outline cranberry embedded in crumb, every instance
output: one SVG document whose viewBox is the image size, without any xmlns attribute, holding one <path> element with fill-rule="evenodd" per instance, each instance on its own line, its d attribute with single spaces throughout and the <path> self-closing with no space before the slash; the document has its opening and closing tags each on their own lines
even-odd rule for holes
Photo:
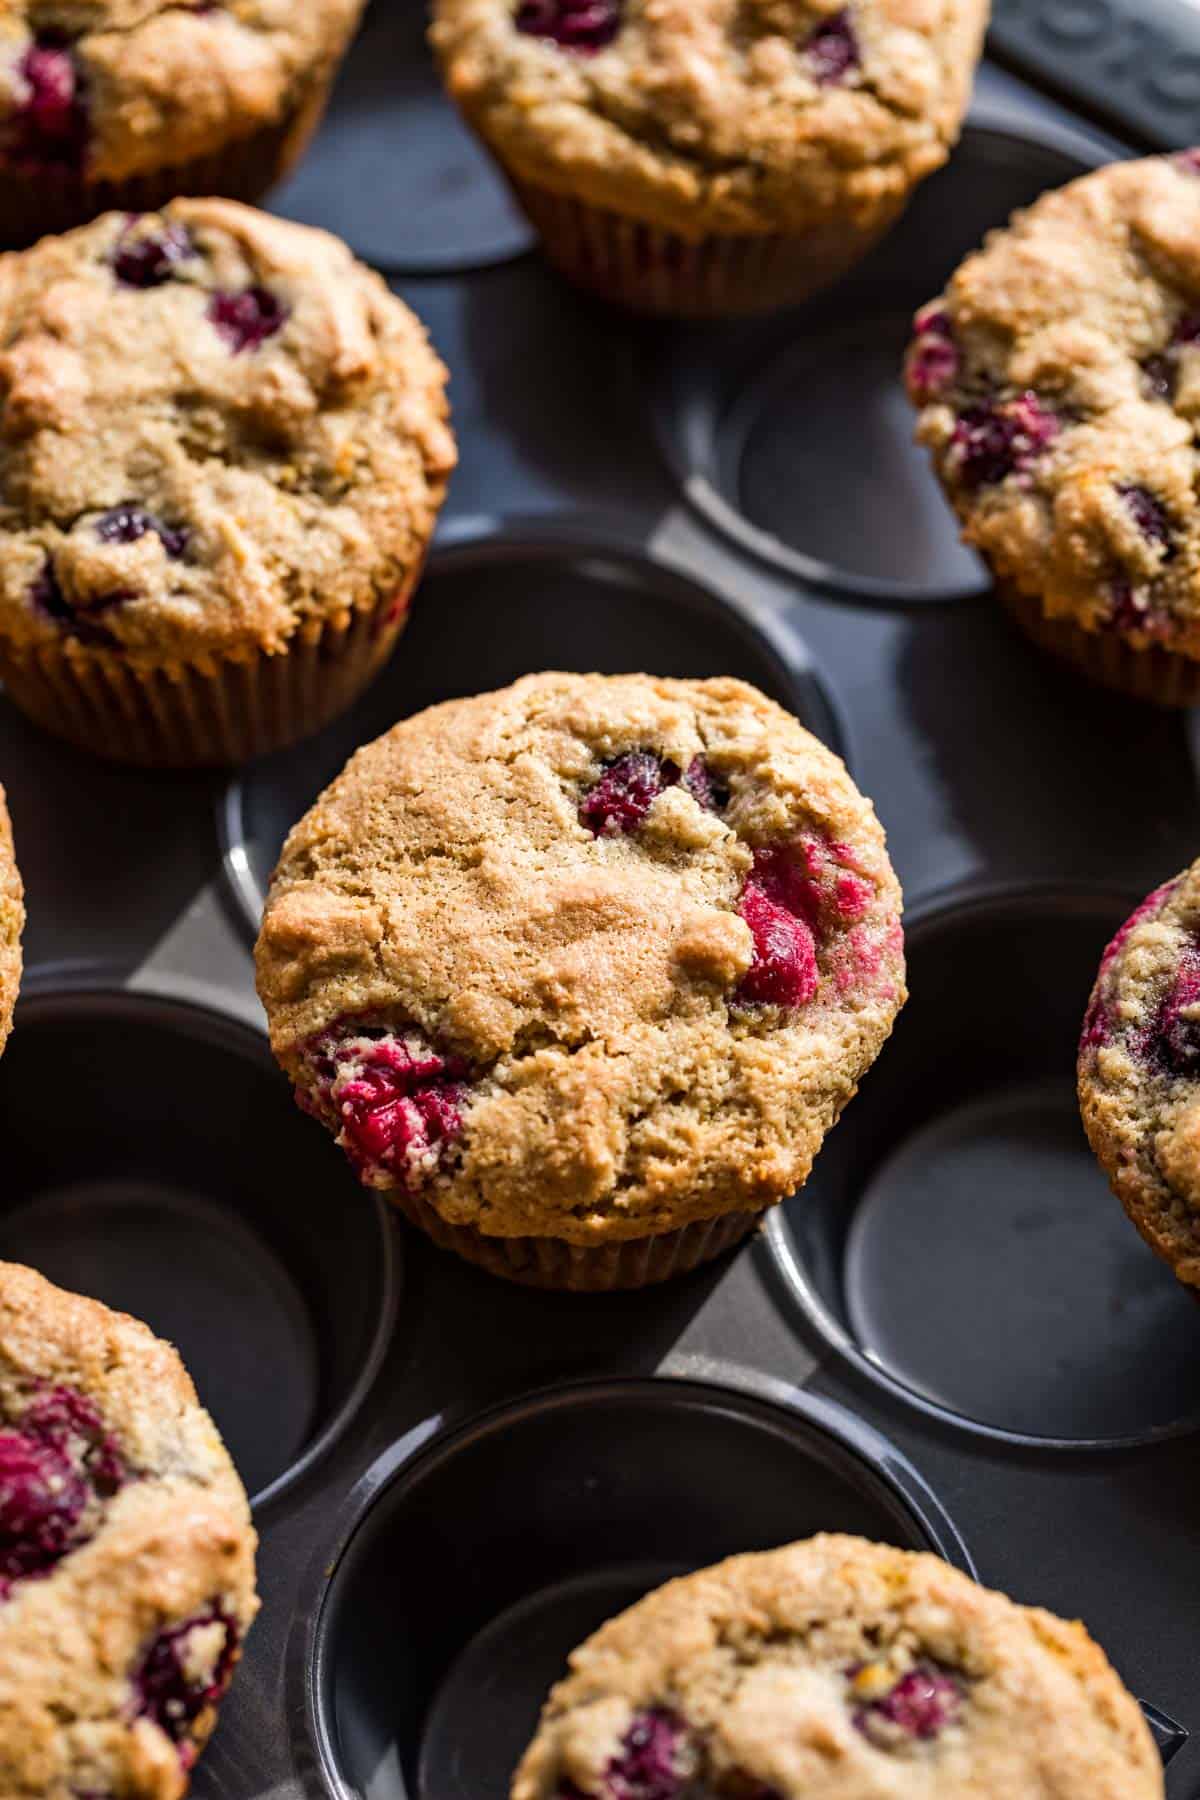
<svg viewBox="0 0 1200 1800">
<path fill-rule="evenodd" d="M 914 339 L 906 363 L 906 381 L 910 397 L 918 404 L 929 402 L 942 394 L 957 376 L 960 361 L 951 320 L 947 310 L 936 305 L 919 312 L 914 321 Z"/>
<path fill-rule="evenodd" d="M 874 1741 L 885 1745 L 894 1740 L 896 1732 L 911 1739 L 931 1740 L 956 1719 L 963 1701 L 963 1690 L 958 1680 L 931 1664 L 920 1664 L 899 1679 L 886 1692 L 855 1707 L 853 1716 L 856 1727 Z M 861 1687 L 866 1670 L 852 1671 L 852 1683 L 855 1688 Z"/>
<path fill-rule="evenodd" d="M 462 1110 L 466 1097 L 466 1065 L 419 1044 L 417 1033 L 405 1035 L 367 1024 L 347 1022 L 313 1039 L 307 1054 L 319 1098 L 315 1100 L 300 1087 L 296 1095 L 301 1108 L 336 1121 L 340 1142 L 364 1181 L 399 1186 L 412 1193 L 440 1166 L 462 1129 Z"/>
<path fill-rule="evenodd" d="M 664 1708 L 637 1712 L 623 1739 L 620 1753 L 608 1764 L 604 1779 L 605 1800 L 677 1800 L 684 1788 L 684 1776 L 679 1764 L 679 1752 L 686 1731 L 682 1721 Z"/>
<path fill-rule="evenodd" d="M 1149 541 L 1164 548 L 1164 560 L 1170 560 L 1176 552 L 1172 528 L 1164 505 L 1151 491 L 1140 484 L 1118 485 L 1117 492 L 1125 501 L 1141 533 Z"/>
<path fill-rule="evenodd" d="M 103 542 L 123 545 L 137 541 L 148 533 L 153 533 L 159 538 L 168 557 L 177 560 L 184 555 L 190 534 L 186 528 L 169 526 L 148 511 L 132 503 L 125 503 L 106 512 L 95 523 L 96 534 Z"/>
<path fill-rule="evenodd" d="M 1159 1061 L 1171 1072 L 1178 1075 L 1194 1076 L 1200 1072 L 1200 943 L 1195 943 L 1186 950 L 1171 988 L 1160 1008 L 1151 1033 L 1149 1048 Z"/>
<path fill-rule="evenodd" d="M 848 9 L 844 9 L 819 25 L 809 38 L 806 49 L 813 66 L 815 79 L 820 86 L 836 85 L 843 81 L 850 72 L 860 66 L 861 54 L 856 32 Z"/>
<path fill-rule="evenodd" d="M 720 813 L 729 804 L 731 789 L 716 776 L 703 756 L 694 758 L 685 771 L 680 783 L 703 809 Z"/>
<path fill-rule="evenodd" d="M 580 820 L 594 836 L 628 834 L 640 826 L 657 795 L 681 780 L 678 765 L 649 751 L 630 751 L 618 757 L 606 765 L 600 777 L 584 794 L 579 809 Z"/>
<path fill-rule="evenodd" d="M 6 1595 L 13 1580 L 46 1573 L 70 1550 L 88 1500 L 88 1487 L 83 1475 L 76 1470 L 64 1449 L 53 1441 L 42 1441 L 21 1430 L 0 1433 L 0 1599 Z"/>
<path fill-rule="evenodd" d="M 751 877 L 744 888 L 738 912 L 750 929 L 755 944 L 752 963 L 739 985 L 736 996 L 744 1003 L 777 1005 L 788 1008 L 803 1007 L 815 997 L 819 981 L 815 941 L 811 929 L 805 920 L 770 898 Z"/>
<path fill-rule="evenodd" d="M 970 488 L 998 483 L 1013 473 L 1022 472 L 1055 441 L 1061 429 L 1060 421 L 1033 392 L 1029 391 L 1008 402 L 984 401 L 963 411 L 955 424 L 951 447 L 954 466 L 963 485 Z"/>
<path fill-rule="evenodd" d="M 16 111 L 3 149 L 16 162 L 77 170 L 82 167 L 87 139 L 87 113 L 77 69 L 66 41 L 51 33 L 44 33 L 28 48 L 18 64 L 18 72 L 28 91 Z"/>
<path fill-rule="evenodd" d="M 264 288 L 255 286 L 238 293 L 214 292 L 208 305 L 207 317 L 229 346 L 233 354 L 255 349 L 283 327 L 289 312 L 274 295 Z"/>
<path fill-rule="evenodd" d="M 613 41 L 620 27 L 620 0 L 520 0 L 513 20 L 517 29 L 524 34 L 550 39 L 564 49 L 586 52 L 595 52 Z"/>
<path fill-rule="evenodd" d="M 171 279 L 178 265 L 193 255 L 194 247 L 189 233 L 181 226 L 172 224 L 153 232 L 140 232 L 136 229 L 138 221 L 136 215 L 130 218 L 113 252 L 112 265 L 115 276 L 124 285 L 139 289 L 146 289 L 161 285 Z"/>
<path fill-rule="evenodd" d="M 201 1714 L 220 1700 L 228 1687 L 236 1661 L 238 1633 L 234 1622 L 215 1604 L 201 1614 L 157 1634 L 131 1680 L 137 1699 L 137 1716 L 151 1719 L 181 1750 L 186 1765 L 190 1760 L 185 1739 Z"/>
</svg>

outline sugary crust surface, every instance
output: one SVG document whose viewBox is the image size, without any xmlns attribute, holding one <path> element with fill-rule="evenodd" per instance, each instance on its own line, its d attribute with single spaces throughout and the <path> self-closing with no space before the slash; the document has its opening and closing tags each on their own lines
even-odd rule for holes
<svg viewBox="0 0 1200 1800">
<path fill-rule="evenodd" d="M 278 1060 L 304 1086 L 307 1043 L 341 1019 L 368 1016 L 413 1026 L 470 1068 L 461 1143 L 421 1193 L 445 1219 L 498 1237 L 547 1236 L 587 1245 L 663 1232 L 697 1219 L 764 1207 L 803 1183 L 819 1145 L 885 1040 L 904 996 L 899 891 L 874 813 L 837 758 L 776 705 L 742 682 L 550 674 L 525 677 L 507 690 L 430 708 L 362 750 L 289 836 L 273 881 L 257 950 L 258 981 Z M 858 872 L 863 908 L 857 924 L 821 952 L 820 988 L 812 1003 L 791 1014 L 774 1004 L 739 1013 L 731 995 L 752 962 L 752 932 L 736 912 L 756 846 L 787 842 L 806 829 L 840 842 Z M 702 754 L 731 795 L 722 815 L 704 809 L 681 784 L 659 795 L 635 835 L 593 837 L 580 821 L 581 795 L 613 758 L 637 748 L 671 758 L 681 770 Z"/>
<path fill-rule="evenodd" d="M 282 649 L 304 621 L 341 619 L 401 587 L 421 564 L 455 458 L 445 399 L 446 374 L 416 317 L 335 238 L 228 201 L 182 199 L 133 223 L 115 213 L 0 262 L 0 633 L 15 647 L 62 640 L 64 609 L 136 663 L 161 664 Z M 215 297 L 259 292 L 286 315 L 264 340 L 236 350 L 210 314 Z M 116 278 L 113 259 L 158 236 L 181 233 L 188 250 L 157 285 L 137 288 Z M 176 555 L 158 530 L 145 530 L 133 541 L 103 541 L 98 522 L 111 510 L 132 503 L 187 539 Z M 50 566 L 62 600 L 48 606 L 43 587 Z"/>
<path fill-rule="evenodd" d="M 358 21 L 364 0 L 230 0 L 206 7 L 201 0 L 0 0 L 0 141 L 8 118 L 25 102 L 29 88 L 20 65 L 35 36 L 68 43 L 86 101 L 88 121 L 86 172 L 94 180 L 119 181 L 211 154 L 259 128 L 278 122 L 329 78 Z"/>
<path fill-rule="evenodd" d="M 968 540 L 998 571 L 1041 602 L 1050 618 L 1070 619 L 1088 631 L 1113 631 L 1139 650 L 1155 643 L 1194 659 L 1200 657 L 1200 510 L 1196 502 L 1197 454 L 1193 438 L 1200 407 L 1200 207 L 1200 161 L 1189 153 L 1113 165 L 1042 197 L 960 266 L 943 295 L 917 316 L 936 322 L 910 353 L 909 383 L 921 410 L 918 435 L 928 445 Z M 982 464 L 964 460 L 963 417 L 987 402 L 1005 407 L 1031 394 L 1040 407 L 1035 421 L 1052 440 L 1026 454 L 1000 479 L 977 479 Z"/>
<path fill-rule="evenodd" d="M 0 1052 L 2 1052 L 9 1034 L 22 971 L 21 936 L 25 918 L 22 884 L 15 859 L 12 831 L 3 789 L 0 785 Z"/>
<path fill-rule="evenodd" d="M 137 1716 L 132 1678 L 155 1635 L 194 1617 L 217 1601 L 243 1637 L 257 1611 L 254 1570 L 256 1539 L 242 1486 L 176 1352 L 141 1323 L 53 1286 L 30 1269 L 0 1262 L 0 1424 L 17 1421 L 36 1393 L 66 1386 L 93 1403 L 119 1448 L 130 1478 L 104 1505 L 93 1535 L 41 1577 L 17 1581 L 0 1604 L 0 1795 L 5 1800 L 66 1800 L 86 1792 L 176 1800 L 187 1788 L 186 1764 L 178 1746 L 149 1718 Z M 209 1716 L 197 1722 L 197 1749 L 214 1721 Z"/>
<path fill-rule="evenodd" d="M 1147 1242 L 1171 1265 L 1180 1281 L 1200 1290 L 1200 1056 L 1192 1057 L 1191 1038 L 1200 1046 L 1200 865 L 1199 861 L 1149 897 L 1126 924 L 1105 953 L 1087 1016 L 1079 1056 L 1079 1095 L 1086 1133 L 1123 1206 Z"/>
<path fill-rule="evenodd" d="M 802 230 L 841 215 L 872 217 L 944 161 L 959 131 L 988 13 L 987 0 L 859 0 L 847 10 L 838 0 L 624 0 L 621 26 L 612 42 L 592 55 L 572 53 L 515 29 L 513 0 L 435 0 L 432 38 L 451 94 L 506 164 L 530 181 L 689 236 Z M 861 61 L 835 85 L 820 85 L 807 49 L 817 29 L 848 11 Z"/>
<path fill-rule="evenodd" d="M 559 1792 L 617 1793 L 602 1780 L 635 1711 L 664 1707 L 685 1720 L 701 1741 L 704 1772 L 720 1793 L 776 1796 L 781 1800 L 1158 1800 L 1164 1792 L 1160 1761 L 1139 1709 L 1084 1629 L 986 1590 L 936 1559 L 843 1536 L 822 1536 L 767 1553 L 739 1556 L 663 1587 L 602 1628 L 571 1656 L 569 1675 L 555 1688 L 512 1785 L 513 1800 L 556 1800 Z M 918 1660 L 955 1673 L 963 1697 L 948 1728 L 922 1741 L 880 1741 L 855 1725 L 851 1709 L 865 1681 L 854 1686 L 846 1671 L 866 1667 L 884 1681 Z"/>
</svg>

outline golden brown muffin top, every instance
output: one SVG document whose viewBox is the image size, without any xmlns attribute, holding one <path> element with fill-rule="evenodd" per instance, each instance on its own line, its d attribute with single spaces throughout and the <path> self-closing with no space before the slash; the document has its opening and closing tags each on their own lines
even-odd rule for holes
<svg viewBox="0 0 1200 1800">
<path fill-rule="evenodd" d="M 135 1320 L 53 1286 L 32 1270 L 0 1262 L 0 1530 L 0 1793 L 63 1800 L 90 1793 L 177 1800 L 207 1736 L 258 1604 L 254 1576 L 255 1535 L 241 1484 L 175 1350 Z"/>
<path fill-rule="evenodd" d="M 120 181 L 208 155 L 259 128 L 277 123 L 331 74 L 361 14 L 361 0 L 99 0 L 0 0 L 0 164 L 39 180 L 65 169 L 97 181 Z"/>
<path fill-rule="evenodd" d="M 900 895 L 876 817 L 838 759 L 780 708 L 741 681 L 541 674 L 494 693 L 430 708 L 360 751 L 289 836 L 271 887 L 257 951 L 258 980 L 276 1053 L 306 1104 L 336 1132 L 367 1183 L 419 1192 L 446 1220 L 501 1237 L 548 1236 L 586 1245 L 646 1235 L 776 1201 L 804 1182 L 821 1141 L 885 1039 L 904 996 Z"/>
<path fill-rule="evenodd" d="M 435 0 L 432 38 L 451 93 L 503 158 L 528 180 L 691 235 L 800 229 L 840 212 L 873 211 L 943 162 L 962 122 L 988 10 L 985 0 L 665 0 Z"/>
<path fill-rule="evenodd" d="M 281 649 L 305 621 L 342 619 L 402 586 L 419 567 L 456 455 L 446 420 L 445 373 L 415 316 L 335 238 L 229 201 L 180 199 L 153 216 L 114 214 L 0 260 L 0 634 L 19 647 L 69 638 L 117 649 L 146 664 Z"/>
<path fill-rule="evenodd" d="M 22 969 L 21 936 L 25 919 L 23 888 L 15 858 L 11 824 L 5 801 L 4 789 L 0 785 L 0 1053 L 7 1040 L 17 999 Z"/>
<path fill-rule="evenodd" d="M 1048 615 L 1146 647 L 1200 657 L 1200 510 L 1197 506 L 1195 430 L 1200 414 L 1200 154 L 1188 153 L 1113 165 L 1041 198 L 961 265 L 941 297 L 922 310 L 908 364 L 909 391 L 920 408 L 919 437 L 929 445 L 968 542 L 979 548 L 1000 573 L 1042 601 Z"/>
<path fill-rule="evenodd" d="M 655 1777 L 655 1795 L 700 1791 L 725 1800 L 1144 1800 L 1162 1800 L 1162 1766 L 1141 1712 L 1085 1629 L 982 1588 L 936 1558 L 841 1536 L 821 1536 L 774 1551 L 740 1556 L 667 1584 L 604 1626 L 570 1658 L 570 1673 L 554 1690 L 512 1785 L 512 1800 L 599 1800 L 628 1790 L 620 1778 L 630 1772 Z"/>
</svg>

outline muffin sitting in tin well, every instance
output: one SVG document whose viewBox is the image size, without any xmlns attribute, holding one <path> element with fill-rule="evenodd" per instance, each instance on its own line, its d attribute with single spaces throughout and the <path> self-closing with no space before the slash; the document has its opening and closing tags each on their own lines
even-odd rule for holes
<svg viewBox="0 0 1200 1800">
<path fill-rule="evenodd" d="M 680 315 L 736 313 L 793 303 L 831 281 L 860 259 L 898 214 L 918 182 L 943 163 L 958 135 L 989 9 L 985 0 L 623 0 L 435 0 L 433 38 L 450 92 L 508 176 L 553 263 L 577 283 L 634 309 Z"/>
<path fill-rule="evenodd" d="M 176 1352 L 137 1321 L 53 1286 L 32 1270 L 0 1262 L 0 1793 L 54 1800 L 109 1796 L 177 1800 L 211 1731 L 257 1608 L 254 1573 L 255 1537 L 243 1488 Z"/>
<path fill-rule="evenodd" d="M 920 410 L 919 430 L 970 542 L 1001 580 L 1002 598 L 1035 641 L 1106 685 L 1167 705 L 1200 700 L 1200 512 L 1197 507 L 1195 431 L 1200 415 L 1200 151 L 1111 166 L 1044 196 L 961 265 L 942 296 L 920 311 L 907 365 L 908 390 Z"/>
<path fill-rule="evenodd" d="M 24 924 L 23 888 L 15 858 L 11 825 L 5 801 L 4 789 L 0 786 L 0 1052 L 2 1052 L 10 1031 L 22 970 L 21 935 Z"/>
<path fill-rule="evenodd" d="M 571 1658 L 571 1672 L 554 1690 L 512 1785 L 512 1800 L 889 1800 L 1160 1800 L 1164 1790 L 1160 1760 L 1140 1710 L 1084 1629 L 981 1588 L 937 1559 L 842 1536 L 822 1536 L 770 1552 L 740 1556 L 662 1587 L 596 1632 Z"/>
<path fill-rule="evenodd" d="M 257 950 L 258 979 L 276 1053 L 304 1106 L 336 1134 L 356 1169 L 437 1241 L 511 1279 L 565 1287 L 638 1286 L 695 1265 L 747 1234 L 765 1209 L 803 1183 L 820 1144 L 882 1045 L 905 995 L 899 892 L 876 817 L 836 756 L 757 690 L 739 682 L 547 674 L 417 714 L 359 753 L 289 836 L 272 883 Z"/>
<path fill-rule="evenodd" d="M 1124 1208 L 1144 1239 L 1170 1264 L 1179 1280 L 1200 1294 L 1200 861 L 1150 895 L 1119 931 L 1105 952 L 1086 1016 L 1079 1052 L 1079 1093 L 1087 1136 Z"/>
<path fill-rule="evenodd" d="M 227 201 L 179 200 L 153 216 L 114 215 L 0 260 L 0 676 L 10 697 L 38 721 L 101 756 L 159 765 L 234 762 L 316 731 L 355 697 L 388 657 L 403 626 L 456 454 L 446 421 L 445 372 L 414 315 L 335 238 Z"/>
</svg>

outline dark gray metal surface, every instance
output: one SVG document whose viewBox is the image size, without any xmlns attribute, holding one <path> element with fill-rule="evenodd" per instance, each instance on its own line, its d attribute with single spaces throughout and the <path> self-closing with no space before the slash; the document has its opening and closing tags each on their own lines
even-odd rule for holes
<svg viewBox="0 0 1200 1800">
<path fill-rule="evenodd" d="M 321 741 L 224 782 L 106 771 L 0 710 L 0 753 L 30 898 L 28 1001 L 0 1072 L 0 1114 L 18 1178 L 0 1198 L 0 1253 L 26 1253 L 63 1278 L 129 1304 L 180 1337 L 213 1409 L 257 1481 L 284 1480 L 258 1509 L 264 1609 L 194 1791 L 224 1800 L 328 1794 L 314 1738 L 314 1662 L 325 1573 L 377 1492 L 440 1432 L 548 1383 L 668 1374 L 770 1403 L 795 1463 L 740 1484 L 723 1413 L 688 1412 L 665 1382 L 651 1429 L 563 1433 L 575 1487 L 559 1490 L 567 1529 L 578 1504 L 579 1588 L 567 1561 L 533 1579 L 562 1635 L 666 1568 L 796 1527 L 851 1524 L 922 1542 L 919 1470 L 988 1582 L 1086 1621 L 1159 1718 L 1171 1800 L 1200 1796 L 1200 1717 L 1195 1673 L 1200 1312 L 1184 1314 L 1095 1177 L 1071 1108 L 1070 1038 L 1086 971 L 1119 910 L 1197 852 L 1197 748 L 1186 724 L 1089 691 L 1016 638 L 955 548 L 910 436 L 894 365 L 904 315 L 1009 207 L 1121 148 L 1006 72 L 986 66 L 965 145 L 874 260 L 830 300 L 785 320 L 698 334 L 642 328 L 577 297 L 526 256 L 498 188 L 437 99 L 409 7 L 377 1 L 328 123 L 282 202 L 293 214 L 332 225 L 389 268 L 463 270 L 397 280 L 450 365 L 462 459 L 415 624 L 374 693 Z M 780 694 L 842 748 L 882 815 L 913 912 L 917 999 L 798 1198 L 756 1247 L 661 1291 L 593 1299 L 514 1290 L 378 1224 L 371 1205 L 263 1061 L 246 923 L 283 830 L 353 743 L 426 700 L 500 682 L 537 663 L 621 668 L 643 659 L 662 672 L 744 672 Z M 381 1665 L 367 1712 L 404 1735 L 409 1775 L 385 1757 L 361 1784 L 374 1800 L 480 1797 L 479 1745 L 518 1742 L 543 1677 L 464 1705 L 499 1636 L 534 1629 L 512 1593 L 433 1645 L 440 1578 L 450 1619 L 477 1572 L 536 1527 L 541 1459 L 468 1479 L 421 1608 L 363 1622 L 331 1610 L 324 1649 L 353 1660 L 355 1631 Z M 999 5 L 996 42 L 1013 58 L 1076 19 L 1131 11 L 1082 0 L 1073 5 Z M 838 1480 L 809 1495 L 812 1422 L 796 1392 L 849 1409 Z M 402 1594 L 407 1535 L 399 1486 L 393 1535 L 371 1534 L 372 1585 Z M 627 1524 L 603 1555 L 593 1548 L 608 1492 L 644 1495 L 645 1546 Z M 336 1426 L 327 1454 L 311 1463 L 299 1439 Z M 1058 85 L 1092 67 L 1076 40 Z"/>
</svg>

